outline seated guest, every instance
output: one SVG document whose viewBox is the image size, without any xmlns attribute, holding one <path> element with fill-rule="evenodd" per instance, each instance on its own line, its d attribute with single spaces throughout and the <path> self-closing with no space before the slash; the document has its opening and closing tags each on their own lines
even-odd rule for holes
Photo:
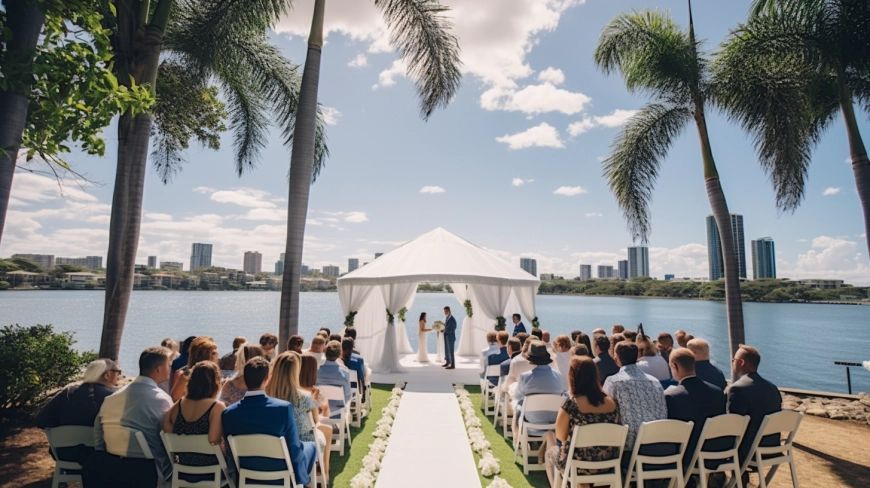
<svg viewBox="0 0 870 488">
<path fill-rule="evenodd" d="M 318 385 L 324 385 L 337 386 L 343 388 L 345 403 L 351 400 L 352 394 L 348 372 L 338 362 L 341 356 L 341 344 L 336 341 L 330 341 L 327 345 L 324 353 L 325 359 L 324 363 L 319 367 L 318 376 Z M 330 408 L 339 408 L 344 404 L 331 404 Z"/>
<path fill-rule="evenodd" d="M 180 347 L 179 343 L 175 340 L 169 337 L 168 337 L 161 340 L 161 346 L 166 348 L 172 351 L 171 359 L 174 361 L 179 355 L 179 351 Z"/>
<path fill-rule="evenodd" d="M 486 366 L 501 365 L 502 363 L 510 358 L 507 345 L 509 341 L 510 337 L 507 331 L 500 331 L 496 334 L 496 338 L 499 348 L 497 352 L 488 356 Z M 490 376 L 486 378 L 491 384 L 496 385 L 499 379 L 499 376 Z"/>
<path fill-rule="evenodd" d="M 285 351 L 276 358 L 270 379 L 265 389 L 266 394 L 271 397 L 287 401 L 294 406 L 295 420 L 301 441 L 316 442 L 324 457 L 324 467 L 329 467 L 329 456 L 332 428 L 327 432 L 322 431 L 317 428 L 320 411 L 320 405 L 309 392 L 302 390 L 299 382 L 301 370 L 302 356 L 294 351 Z M 328 477 L 328 471 L 324 476 Z"/>
<path fill-rule="evenodd" d="M 356 371 L 358 382 L 357 387 L 361 395 L 365 395 L 366 373 L 366 368 L 364 360 L 361 356 L 353 352 L 355 341 L 349 337 L 345 337 L 341 342 L 341 359 L 348 370 Z"/>
<path fill-rule="evenodd" d="M 581 343 L 577 344 L 573 347 L 573 355 L 580 356 L 592 357 L 589 350 L 586 345 Z"/>
<path fill-rule="evenodd" d="M 605 330 L 602 328 L 595 328 L 592 333 L 593 337 L 601 336 L 605 336 L 607 335 Z"/>
<path fill-rule="evenodd" d="M 566 335 L 561 335 L 556 337 L 554 344 L 554 360 L 555 364 L 554 367 L 562 376 L 566 383 L 566 387 L 568 386 L 567 379 L 570 362 L 573 355 L 572 349 L 572 345 L 570 337 Z"/>
<path fill-rule="evenodd" d="M 633 448 L 637 434 L 642 423 L 667 418 L 667 411 L 662 386 L 657 379 L 643 372 L 637 365 L 638 355 L 638 346 L 632 342 L 624 341 L 616 344 L 616 357 L 617 363 L 620 367 L 619 371 L 606 379 L 603 385 L 603 391 L 615 399 L 619 405 L 622 422 L 629 427 L 628 437 L 626 443 L 626 450 L 629 454 Z"/>
<path fill-rule="evenodd" d="M 616 358 L 615 348 L 616 344 L 625 340 L 626 340 L 625 336 L 621 333 L 617 333 L 610 336 L 610 349 L 609 353 L 612 358 Z"/>
<path fill-rule="evenodd" d="M 723 390 L 726 388 L 726 379 L 724 373 L 718 368 L 710 362 L 710 358 L 709 343 L 705 340 L 698 337 L 687 342 L 687 348 L 693 352 L 696 362 L 696 375 L 703 380 L 716 386 Z"/>
<path fill-rule="evenodd" d="M 591 353 L 592 347 L 591 341 L 589 336 L 582 332 L 580 334 L 575 342 L 576 344 L 581 345 L 579 344 L 585 345 L 587 350 L 587 354 L 589 357 L 593 357 Z"/>
<path fill-rule="evenodd" d="M 324 355 L 324 349 L 327 342 L 325 338 L 322 337 L 322 335 L 316 335 L 312 340 L 309 349 L 305 354 L 311 355 L 317 359 L 319 365 L 322 365 L 325 360 Z"/>
<path fill-rule="evenodd" d="M 327 342 L 334 341 L 341 343 L 341 341 L 343 338 L 344 337 L 339 334 L 330 334 Z"/>
<path fill-rule="evenodd" d="M 667 362 L 657 353 L 656 349 L 646 337 L 636 339 L 640 356 L 637 363 L 638 367 L 644 372 L 654 377 L 660 381 L 666 381 L 670 379 L 670 372 Z"/>
<path fill-rule="evenodd" d="M 658 335 L 656 346 L 659 353 L 666 362 L 670 361 L 669 360 L 669 356 L 673 349 L 674 342 L 673 338 L 668 332 L 663 332 Z"/>
<path fill-rule="evenodd" d="M 175 402 L 186 395 L 186 390 L 191 370 L 193 365 L 201 361 L 211 361 L 217 364 L 219 360 L 219 356 L 217 350 L 217 345 L 210 337 L 202 336 L 192 340 L 189 350 L 188 359 L 188 365 L 176 371 L 172 383 L 171 396 Z"/>
<path fill-rule="evenodd" d="M 606 336 L 602 335 L 600 336 L 596 336 L 593 342 L 593 346 L 595 350 L 595 356 L 594 363 L 598 370 L 598 376 L 602 383 L 610 376 L 618 372 L 619 368 L 609 352 L 610 350 L 610 341 Z"/>
<path fill-rule="evenodd" d="M 761 377 L 758 373 L 758 369 L 761 358 L 759 351 L 753 347 L 741 344 L 733 359 L 734 373 L 740 377 L 726 390 L 728 413 L 750 416 L 750 421 L 740 447 L 739 452 L 741 463 L 743 463 L 765 416 L 781 410 L 781 395 L 776 385 Z M 764 437 L 761 446 L 775 446 L 779 444 L 779 434 Z"/>
<path fill-rule="evenodd" d="M 288 340 L 288 344 L 287 349 L 291 351 L 297 352 L 298 354 L 302 354 L 303 350 L 304 340 L 302 336 L 298 335 L 292 335 Z"/>
<path fill-rule="evenodd" d="M 179 369 L 188 365 L 188 358 L 189 348 L 191 344 L 196 338 L 196 336 L 190 336 L 185 339 L 178 348 L 178 355 L 172 361 L 172 368 L 170 380 L 174 378 L 175 372 Z"/>
<path fill-rule="evenodd" d="M 533 369 L 521 374 L 511 394 L 513 401 L 514 411 L 519 412 L 514 418 L 514 428 L 517 427 L 524 400 L 528 395 L 541 394 L 564 394 L 566 385 L 565 381 L 559 373 L 549 366 L 552 360 L 546 349 L 546 345 L 541 341 L 536 340 L 527 342 L 531 344 L 525 357 Z M 536 412 L 528 412 L 529 420 L 535 423 L 545 423 L 552 422 L 556 418 L 547 418 L 546 413 L 537 418 Z"/>
<path fill-rule="evenodd" d="M 516 313 L 512 315 L 512 321 L 514 325 L 512 336 L 516 336 L 520 333 L 527 333 L 526 329 L 524 325 L 521 321 L 521 315 Z"/>
<path fill-rule="evenodd" d="M 620 334 L 624 333 L 625 331 L 625 327 L 621 324 L 614 324 L 612 327 L 611 331 L 611 335 Z"/>
<path fill-rule="evenodd" d="M 687 336 L 688 336 L 687 332 L 681 329 L 679 329 L 675 332 L 674 336 L 679 347 L 682 348 L 687 347 L 687 343 L 688 341 Z"/>
<path fill-rule="evenodd" d="M 582 331 L 578 330 L 573 330 L 570 335 L 573 344 L 577 344 L 579 340 L 579 338 L 583 333 Z"/>
<path fill-rule="evenodd" d="M 162 347 L 153 347 L 142 351 L 139 360 L 139 374 L 133 382 L 105 399 L 94 422 L 95 455 L 84 467 L 84 486 L 114 486 L 153 488 L 158 482 L 158 471 L 163 480 L 167 480 L 173 471 L 159 434 L 163 417 L 173 404 L 171 397 L 159 387 L 158 383 L 167 379 L 171 370 L 170 357 L 171 351 Z M 155 459 L 146 459 L 137 445 L 107 446 L 104 433 L 106 427 L 118 425 L 142 432 Z M 116 452 L 125 452 L 125 456 L 109 453 L 109 447 Z"/>
<path fill-rule="evenodd" d="M 217 399 L 221 384 L 221 371 L 215 363 L 208 361 L 202 361 L 195 364 L 192 369 L 185 396 L 173 405 L 163 418 L 162 425 L 163 432 L 184 435 L 207 435 L 210 444 L 220 446 L 223 441 L 221 418 L 225 405 Z M 192 453 L 178 453 L 176 462 L 189 466 L 213 466 L 219 464 L 216 456 L 210 454 Z M 193 483 L 204 480 L 213 480 L 211 475 L 184 477 L 186 481 Z"/>
<path fill-rule="evenodd" d="M 266 358 L 271 361 L 275 357 L 277 353 L 276 349 L 278 342 L 278 337 L 271 333 L 265 333 L 260 336 L 259 343 L 261 347 L 262 347 Z"/>
<path fill-rule="evenodd" d="M 319 406 L 320 417 L 328 419 L 330 415 L 329 403 L 316 386 L 318 377 L 317 377 L 319 366 L 315 358 L 303 353 L 300 363 L 300 391 L 310 394 Z M 322 430 L 328 430 L 330 435 L 332 434 L 332 426 L 323 422 L 318 422 L 318 428 Z"/>
<path fill-rule="evenodd" d="M 327 338 L 330 336 L 331 336 L 331 332 L 329 328 L 325 327 L 321 327 L 318 332 L 321 332 L 325 334 Z"/>
<path fill-rule="evenodd" d="M 621 333 L 625 336 L 625 340 L 632 342 L 635 342 L 637 338 L 639 332 L 626 330 L 627 331 L 625 331 Z"/>
<path fill-rule="evenodd" d="M 619 406 L 613 398 L 606 395 L 602 389 L 598 371 L 591 358 L 574 356 L 571 360 L 568 372 L 570 397 L 565 400 L 556 417 L 556 431 L 546 433 L 544 444 L 547 475 L 550 481 L 550 486 L 555 486 L 555 472 L 564 473 L 571 442 L 571 437 L 576 426 L 603 423 L 620 424 Z M 603 461 L 617 457 L 618 449 L 611 447 L 588 447 L 574 450 L 574 459 L 590 461 Z M 581 470 L 582 475 L 596 474 L 595 470 Z"/>
<path fill-rule="evenodd" d="M 547 346 L 548 350 L 551 350 L 552 346 L 551 342 L 550 344 L 551 338 L 551 333 L 547 330 L 543 330 L 542 328 L 541 333 L 541 338 L 540 340 L 544 342 Z"/>
<path fill-rule="evenodd" d="M 500 363 L 500 377 L 504 378 L 509 375 L 509 370 L 512 359 L 521 353 L 522 347 L 520 340 L 516 337 L 511 337 L 508 341 L 507 346 L 507 350 L 509 358 Z"/>
<path fill-rule="evenodd" d="M 522 348 L 530 336 L 527 332 L 521 332 L 512 337 L 516 337 L 520 342 Z"/>
<path fill-rule="evenodd" d="M 534 339 L 538 340 L 542 340 L 543 334 L 542 330 L 539 328 L 534 328 L 534 326 L 530 334 Z"/>
<path fill-rule="evenodd" d="M 219 366 L 222 371 L 235 371 L 236 369 L 235 364 L 237 352 L 240 346 L 247 342 L 245 337 L 237 336 L 232 343 L 232 351 L 221 357 L 219 362 Z"/>
<path fill-rule="evenodd" d="M 72 384 L 59 391 L 39 412 L 35 420 L 36 426 L 43 429 L 71 425 L 92 427 L 105 398 L 117 391 L 117 384 L 122 372 L 112 359 L 99 359 L 88 363 L 81 383 Z M 58 448 L 58 454 L 62 460 L 74 461 L 83 464 L 93 451 L 90 447 L 82 445 L 64 448 Z"/>
<path fill-rule="evenodd" d="M 503 383 L 503 387 L 505 391 L 519 380 L 521 374 L 531 370 L 535 367 L 528 361 L 527 356 L 528 351 L 531 345 L 534 340 L 530 339 L 526 340 L 522 348 L 521 353 L 512 358 L 508 374 Z"/>
<path fill-rule="evenodd" d="M 304 442 L 300 440 L 299 431 L 296 421 L 296 412 L 292 404 L 286 401 L 269 397 L 265 394 L 264 389 L 270 378 L 270 363 L 266 358 L 258 357 L 245 363 L 243 375 L 246 385 L 247 392 L 242 400 L 226 408 L 222 416 L 223 429 L 226 436 L 252 434 L 262 434 L 283 437 L 289 452 L 296 482 L 306 486 L 310 481 L 310 473 L 316 459 L 316 447 L 314 442 Z M 266 471 L 286 469 L 285 461 L 281 460 L 247 457 L 241 457 L 239 467 Z"/>
<path fill-rule="evenodd" d="M 480 354 L 480 362 L 481 368 L 480 377 L 482 378 L 485 372 L 487 363 L 487 359 L 490 355 L 498 353 L 500 349 L 497 339 L 497 335 L 496 331 L 488 331 L 486 335 L 487 347 L 482 350 Z"/>
<path fill-rule="evenodd" d="M 259 345 L 244 344 L 237 350 L 236 367 L 236 373 L 234 377 L 223 384 L 220 394 L 220 401 L 228 406 L 237 402 L 243 398 L 247 390 L 244 380 L 243 373 L 245 364 L 251 359 L 255 357 L 264 357 L 264 351 Z"/>
<path fill-rule="evenodd" d="M 690 349 L 682 348 L 671 353 L 670 366 L 673 377 L 680 384 L 668 387 L 665 391 L 665 397 L 669 419 L 674 419 L 694 422 L 692 432 L 683 459 L 685 468 L 692 457 L 706 419 L 725 413 L 725 398 L 722 390 L 696 376 L 695 371 L 696 361 Z"/>
</svg>

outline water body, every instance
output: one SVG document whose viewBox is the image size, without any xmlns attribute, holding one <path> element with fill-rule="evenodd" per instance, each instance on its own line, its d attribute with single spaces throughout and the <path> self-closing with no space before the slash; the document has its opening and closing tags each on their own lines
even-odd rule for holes
<svg viewBox="0 0 870 488">
<path fill-rule="evenodd" d="M 870 360 L 870 306 L 746 303 L 744 307 L 747 342 L 759 348 L 763 356 L 761 373 L 781 386 L 845 392 L 845 369 L 832 365 L 835 360 L 859 361 Z M 209 335 L 215 338 L 222 353 L 230 347 L 233 337 L 241 335 L 255 341 L 263 331 L 276 331 L 279 306 L 278 292 L 138 291 L 133 293 L 121 350 L 122 366 L 127 374 L 134 374 L 139 353 L 145 347 L 159 343 L 164 337 L 184 338 L 189 335 Z M 614 297 L 538 296 L 537 304 L 541 325 L 555 335 L 577 329 L 589 332 L 597 326 L 609 331 L 612 324 L 621 323 L 631 329 L 641 322 L 649 336 L 682 328 L 711 342 L 713 361 L 727 372 L 729 358 L 724 304 L 708 301 Z M 104 293 L 100 291 L 29 291 L 0 293 L 0 325 L 50 323 L 60 330 L 73 332 L 80 348 L 97 350 L 100 338 Z M 301 334 L 308 339 L 322 325 L 338 330 L 343 321 L 336 293 L 312 293 L 301 294 Z M 451 294 L 419 293 L 407 317 L 410 341 L 416 350 L 416 319 L 421 311 L 429 312 L 430 322 L 440 317 L 443 305 L 450 305 L 461 325 L 465 310 Z M 853 390 L 870 392 L 870 371 L 853 368 Z M 430 333 L 428 350 L 434 352 L 434 338 Z"/>
</svg>

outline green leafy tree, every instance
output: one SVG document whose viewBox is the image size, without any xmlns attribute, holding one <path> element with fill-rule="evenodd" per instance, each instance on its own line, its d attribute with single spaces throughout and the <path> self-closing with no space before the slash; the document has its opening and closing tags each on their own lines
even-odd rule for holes
<svg viewBox="0 0 870 488">
<path fill-rule="evenodd" d="M 315 142 L 317 133 L 316 114 L 323 32 L 324 14 L 326 0 L 315 0 L 312 21 L 300 91 L 300 100 L 293 140 L 289 184 L 287 237 L 279 317 L 279 342 L 284 348 L 290 336 L 298 332 L 300 282 L 304 236 L 310 189 L 318 155 Z M 448 9 L 434 0 L 374 0 L 374 5 L 381 13 L 391 33 L 391 44 L 397 48 L 406 64 L 409 78 L 414 80 L 420 102 L 421 116 L 426 120 L 437 108 L 446 106 L 456 93 L 461 79 L 458 42 L 450 31 L 451 25 L 443 13 Z"/>
<path fill-rule="evenodd" d="M 661 164 L 674 139 L 693 121 L 699 133 L 702 166 L 709 202 L 721 237 L 725 269 L 727 314 L 730 344 L 733 353 L 744 340 L 744 326 L 736 254 L 730 221 L 730 215 L 714 159 L 707 126 L 705 110 L 711 95 L 708 61 L 695 38 L 691 6 L 689 1 L 689 32 L 681 30 L 666 14 L 652 11 L 618 15 L 602 32 L 595 54 L 595 62 L 606 74 L 619 70 L 629 91 L 644 91 L 655 99 L 630 119 L 612 146 L 612 152 L 603 163 L 605 176 L 627 221 L 633 238 L 646 242 L 650 231 L 650 201 Z"/>
<path fill-rule="evenodd" d="M 148 92 L 134 85 L 121 86 L 111 71 L 111 49 L 108 29 L 103 25 L 112 12 L 103 10 L 103 2 L 96 0 L 3 0 L 0 17 L 0 140 L 0 240 L 4 229 L 13 178 L 21 148 L 26 149 L 25 157 L 28 161 L 37 156 L 48 162 L 50 168 L 71 169 L 61 155 L 70 151 L 69 143 L 78 143 L 85 153 L 102 156 L 106 150 L 101 131 L 120 110 L 144 110 L 152 101 Z"/>
<path fill-rule="evenodd" d="M 870 112 L 870 3 L 866 0 L 757 0 L 748 21 L 737 28 L 723 45 L 714 66 L 718 86 L 717 101 L 753 135 L 761 166 L 769 175 L 776 193 L 777 204 L 781 210 L 792 211 L 800 204 L 805 192 L 807 172 L 814 148 L 839 112 L 844 120 L 853 173 L 863 210 L 865 230 L 870 234 L 870 162 L 858 125 L 856 109 Z"/>
</svg>

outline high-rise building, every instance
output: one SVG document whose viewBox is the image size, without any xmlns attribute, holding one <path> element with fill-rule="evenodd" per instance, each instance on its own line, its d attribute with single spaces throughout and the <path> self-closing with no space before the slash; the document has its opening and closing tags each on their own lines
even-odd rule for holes
<svg viewBox="0 0 870 488">
<path fill-rule="evenodd" d="M 724 267 L 723 254 L 719 232 L 714 217 L 711 215 L 706 218 L 708 249 L 709 275 L 709 279 L 713 281 L 724 278 Z M 731 214 L 731 227 L 736 255 L 738 270 L 738 276 L 743 279 L 747 278 L 743 218 L 743 216 L 738 214 Z"/>
<path fill-rule="evenodd" d="M 300 275 L 303 276 L 308 276 L 310 273 L 310 269 L 307 265 L 303 264 L 302 263 L 300 270 Z"/>
<path fill-rule="evenodd" d="M 592 266 L 587 264 L 579 264 L 579 279 L 583 281 L 592 280 Z"/>
<path fill-rule="evenodd" d="M 648 247 L 644 246 L 635 246 L 631 247 L 628 247 L 628 278 L 645 277 L 649 277 L 649 264 Z"/>
<path fill-rule="evenodd" d="M 527 272 L 533 276 L 537 276 L 537 264 L 536 259 L 530 258 L 520 258 L 520 267 Z"/>
<path fill-rule="evenodd" d="M 262 272 L 262 254 L 257 251 L 247 251 L 244 253 L 243 264 L 243 269 L 245 273 L 252 274 L 257 274 Z"/>
<path fill-rule="evenodd" d="M 158 263 L 157 256 L 148 256 L 147 260 L 148 260 L 147 268 L 156 269 L 158 265 Z"/>
<path fill-rule="evenodd" d="M 183 263 L 181 262 L 165 261 L 160 263 L 160 269 L 168 271 L 183 271 Z"/>
<path fill-rule="evenodd" d="M 338 277 L 340 273 L 340 270 L 338 266 L 330 265 L 326 265 L 322 267 L 322 272 L 323 276 L 328 277 Z"/>
<path fill-rule="evenodd" d="M 600 279 L 612 279 L 616 277 L 614 271 L 614 267 L 610 265 L 597 265 L 597 277 Z"/>
<path fill-rule="evenodd" d="M 87 256 L 85 257 L 77 257 L 73 258 L 67 257 L 59 257 L 55 258 L 55 265 L 69 265 L 81 267 L 93 270 L 102 269 L 102 256 Z"/>
<path fill-rule="evenodd" d="M 628 266 L 628 260 L 619 260 L 617 264 L 618 266 L 618 278 L 624 280 L 629 279 Z"/>
<path fill-rule="evenodd" d="M 776 278 L 775 248 L 773 239 L 769 237 L 765 237 L 751 241 L 752 258 L 753 268 L 753 279 Z"/>
<path fill-rule="evenodd" d="M 24 259 L 34 263 L 38 266 L 44 271 L 50 271 L 55 265 L 55 255 L 29 254 L 13 254 L 11 257 L 14 259 Z"/>
<path fill-rule="evenodd" d="M 385 253 L 382 252 L 377 252 L 374 254 L 374 258 L 376 259 L 380 257 Z"/>
<path fill-rule="evenodd" d="M 193 243 L 189 269 L 191 272 L 206 268 L 210 268 L 212 265 L 212 252 L 213 248 L 212 244 L 204 243 Z"/>
<path fill-rule="evenodd" d="M 359 268 L 359 259 L 357 258 L 349 258 L 348 261 L 348 273 L 352 272 Z"/>
<path fill-rule="evenodd" d="M 275 262 L 274 273 L 276 275 L 283 275 L 285 258 L 285 253 L 281 253 L 280 256 L 279 260 Z"/>
</svg>

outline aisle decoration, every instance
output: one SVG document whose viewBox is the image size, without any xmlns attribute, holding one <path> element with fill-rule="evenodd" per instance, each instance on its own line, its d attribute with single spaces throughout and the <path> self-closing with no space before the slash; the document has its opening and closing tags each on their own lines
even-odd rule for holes
<svg viewBox="0 0 870 488">
<path fill-rule="evenodd" d="M 469 319 L 473 317 L 473 309 L 471 300 L 467 299 L 463 302 L 463 305 L 466 311 L 466 315 Z"/>
<path fill-rule="evenodd" d="M 498 459 L 493 455 L 490 442 L 486 438 L 481 426 L 481 421 L 477 414 L 469 393 L 462 385 L 455 385 L 455 391 L 459 404 L 470 445 L 473 451 L 480 457 L 477 466 L 482 476 L 489 478 L 499 474 L 501 470 Z M 501 487 L 508 486 L 504 480 L 496 476 L 488 486 L 497 488 Z"/>
<path fill-rule="evenodd" d="M 347 314 L 345 318 L 344 325 L 349 328 L 351 328 L 354 326 L 355 316 L 356 316 L 358 312 L 356 311 L 352 311 Z"/>
<path fill-rule="evenodd" d="M 362 469 L 350 481 L 350 488 L 370 488 L 374 487 L 378 476 L 382 461 L 389 443 L 389 439 L 404 389 L 404 385 L 393 388 L 388 404 L 383 408 L 381 417 L 373 434 L 374 440 L 369 446 L 369 451 L 362 461 Z"/>
</svg>

